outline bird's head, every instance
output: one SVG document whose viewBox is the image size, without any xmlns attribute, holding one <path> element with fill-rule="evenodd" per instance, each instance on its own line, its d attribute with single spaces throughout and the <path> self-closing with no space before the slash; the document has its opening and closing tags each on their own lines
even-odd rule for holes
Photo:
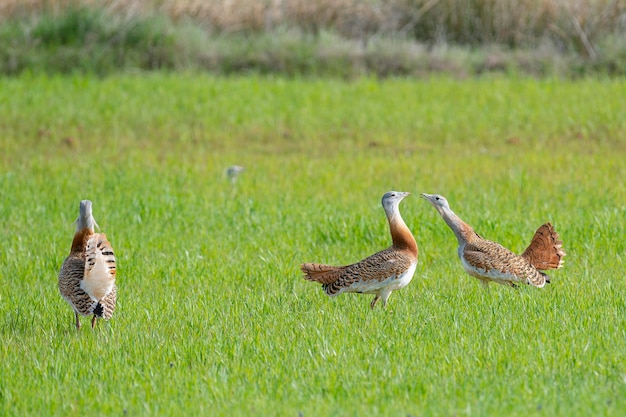
<svg viewBox="0 0 626 417">
<path fill-rule="evenodd" d="M 244 167 L 238 165 L 234 165 L 227 168 L 226 173 L 232 182 L 236 182 L 237 178 L 245 169 Z"/>
<path fill-rule="evenodd" d="M 445 209 L 450 209 L 449 203 L 448 202 L 446 198 L 440 195 L 436 194 L 430 194 L 422 193 L 421 196 L 423 198 L 430 202 L 440 213 Z"/>
<path fill-rule="evenodd" d="M 99 227 L 96 222 L 92 214 L 92 202 L 89 200 L 82 200 L 80 203 L 80 209 L 79 216 L 76 221 L 76 230 L 77 232 L 86 228 L 90 229 L 93 233 L 95 227 Z"/>
<path fill-rule="evenodd" d="M 406 192 L 392 191 L 388 191 L 390 192 L 385 193 L 382 199 L 382 204 L 385 211 L 388 215 L 390 215 L 398 211 L 398 207 L 400 202 L 411 193 Z"/>
</svg>

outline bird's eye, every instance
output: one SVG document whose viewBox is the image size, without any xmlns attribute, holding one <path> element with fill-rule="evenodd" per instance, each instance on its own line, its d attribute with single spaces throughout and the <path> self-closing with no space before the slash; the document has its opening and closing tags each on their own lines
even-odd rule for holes
<svg viewBox="0 0 626 417">
<path fill-rule="evenodd" d="M 439 197 L 434 198 L 438 201 L 439 199 L 440 201 L 440 197 Z"/>
</svg>

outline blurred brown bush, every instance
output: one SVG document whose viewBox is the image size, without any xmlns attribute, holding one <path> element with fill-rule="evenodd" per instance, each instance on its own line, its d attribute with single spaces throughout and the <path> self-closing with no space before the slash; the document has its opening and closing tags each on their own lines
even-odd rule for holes
<svg viewBox="0 0 626 417">
<path fill-rule="evenodd" d="M 70 6 L 98 6 L 131 16 L 136 14 L 162 12 L 176 19 L 191 19 L 211 33 L 230 32 L 254 32 L 282 28 L 297 28 L 307 33 L 317 34 L 322 30 L 330 30 L 350 39 L 364 39 L 381 35 L 402 35 L 422 42 L 470 44 L 505 44 L 513 47 L 536 45 L 547 39 L 557 44 L 571 45 L 588 54 L 593 54 L 593 45 L 596 38 L 618 32 L 623 34 L 626 29 L 626 0 L 368 0 L 0 0 L 0 16 L 9 17 L 19 14 L 42 12 L 56 12 Z"/>
</svg>

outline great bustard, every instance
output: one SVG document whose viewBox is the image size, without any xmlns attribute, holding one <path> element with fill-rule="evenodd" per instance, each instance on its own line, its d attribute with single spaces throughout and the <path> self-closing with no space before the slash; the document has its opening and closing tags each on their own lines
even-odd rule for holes
<svg viewBox="0 0 626 417">
<path fill-rule="evenodd" d="M 116 259 L 111 245 L 103 233 L 94 233 L 94 228 L 97 224 L 92 214 L 92 202 L 84 199 L 80 204 L 80 214 L 76 222 L 76 229 L 71 248 L 70 253 L 64 261 L 59 272 L 58 284 L 61 295 L 70 305 L 74 310 L 77 330 L 81 327 L 79 315 L 87 316 L 93 315 L 91 323 L 93 329 L 95 325 L 97 316 L 108 320 L 112 317 L 116 304 Z"/>
<path fill-rule="evenodd" d="M 423 198 L 430 202 L 437 210 L 455 235 L 459 243 L 458 254 L 465 270 L 469 274 L 477 278 L 486 285 L 491 281 L 505 285 L 514 286 L 518 283 L 523 283 L 537 287 L 541 287 L 550 282 L 549 277 L 541 271 L 560 268 L 563 264 L 565 253 L 558 235 L 550 223 L 543 224 L 536 232 L 529 246 L 521 255 L 517 255 L 499 244 L 485 239 L 478 235 L 473 229 L 451 210 L 448 202 L 442 195 L 422 194 Z"/>
<path fill-rule="evenodd" d="M 370 294 L 376 294 L 370 305 L 372 309 L 380 299 L 384 307 L 392 291 L 403 288 L 409 284 L 414 274 L 417 264 L 418 249 L 417 244 L 411 232 L 405 223 L 399 211 L 399 203 L 410 193 L 392 191 L 385 194 L 382 198 L 382 202 L 388 221 L 393 244 L 388 248 L 372 255 L 355 264 L 344 266 L 333 266 L 315 263 L 305 263 L 300 266 L 305 279 L 321 283 L 326 295 L 334 296 L 347 292 Z"/>
<path fill-rule="evenodd" d="M 231 183 L 235 184 L 240 174 L 245 171 L 245 168 L 239 165 L 233 165 L 229 167 L 228 167 L 226 171 L 226 173 L 231 182 Z"/>
</svg>

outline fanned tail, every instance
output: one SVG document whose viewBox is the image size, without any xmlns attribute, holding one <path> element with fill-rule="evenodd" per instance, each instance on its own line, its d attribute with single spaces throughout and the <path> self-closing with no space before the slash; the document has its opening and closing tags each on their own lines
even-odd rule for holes
<svg viewBox="0 0 626 417">
<path fill-rule="evenodd" d="M 521 256 L 526 259 L 538 270 L 559 269 L 563 264 L 563 258 L 566 254 L 562 246 L 562 242 L 559 238 L 558 234 L 550 223 L 546 223 L 538 228 L 530 244 Z"/>
<path fill-rule="evenodd" d="M 345 266 L 335 266 L 313 263 L 305 263 L 301 265 L 301 269 L 304 274 L 304 279 L 327 285 L 337 281 L 343 273 Z"/>
<path fill-rule="evenodd" d="M 84 277 L 81 283 L 81 288 L 95 300 L 99 301 L 109 293 L 115 284 L 116 272 L 116 259 L 111 245 L 107 239 L 105 234 L 94 234 L 88 241 L 85 250 L 85 254 L 86 260 L 85 264 Z"/>
</svg>

